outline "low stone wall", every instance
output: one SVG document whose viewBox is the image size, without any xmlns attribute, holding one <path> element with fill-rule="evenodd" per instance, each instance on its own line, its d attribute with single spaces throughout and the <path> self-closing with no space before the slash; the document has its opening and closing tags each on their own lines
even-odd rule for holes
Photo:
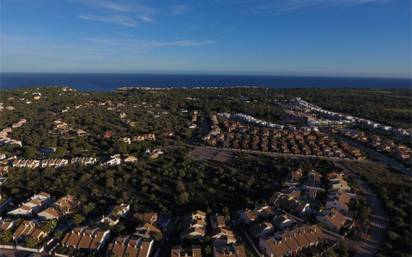
<svg viewBox="0 0 412 257">
<path fill-rule="evenodd" d="M 29 252 L 40 253 L 41 251 L 40 249 L 30 248 L 20 246 L 6 245 L 0 245 L 0 249 L 14 250 L 25 251 Z"/>
<path fill-rule="evenodd" d="M 7 245 L 0 245 L 0 249 L 9 249 L 10 250 L 15 249 L 15 246 Z"/>
</svg>

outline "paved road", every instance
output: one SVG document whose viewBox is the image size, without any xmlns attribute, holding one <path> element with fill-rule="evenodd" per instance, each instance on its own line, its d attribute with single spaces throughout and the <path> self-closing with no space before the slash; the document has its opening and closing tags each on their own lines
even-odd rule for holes
<svg viewBox="0 0 412 257">
<path fill-rule="evenodd" d="M 257 257 L 263 257 L 264 255 L 260 252 L 258 248 L 248 234 L 243 228 L 238 229 L 240 230 L 243 236 L 247 241 L 247 243 L 249 246 L 249 248 L 252 248 Z"/>
<path fill-rule="evenodd" d="M 163 238 L 156 253 L 151 256 L 158 257 L 166 257 L 170 256 L 170 252 L 172 247 L 172 240 L 175 235 L 176 235 L 177 231 L 177 222 L 176 218 L 171 218 L 168 225 L 166 233 L 163 236 Z"/>
<path fill-rule="evenodd" d="M 39 257 L 45 257 L 50 255 L 45 255 L 23 251 L 15 250 L 10 250 L 0 249 L 0 257 L 24 257 L 28 256 Z M 33 255 L 30 255 L 31 254 Z"/>
<path fill-rule="evenodd" d="M 353 257 L 371 257 L 375 255 L 382 243 L 384 239 L 387 222 L 388 218 L 384 210 L 383 204 L 367 183 L 360 178 L 352 169 L 343 163 L 335 163 L 336 166 L 342 168 L 346 172 L 353 175 L 355 179 L 359 184 L 367 197 L 367 201 L 371 208 L 371 214 L 369 234 L 368 238 L 361 240 L 357 248 L 358 252 Z"/>
<path fill-rule="evenodd" d="M 187 146 L 206 149 L 210 149 L 218 151 L 227 151 L 243 153 L 259 154 L 274 157 L 285 157 L 297 159 L 323 159 L 333 161 L 343 161 L 341 160 L 356 162 L 363 162 L 367 163 L 371 161 L 365 160 L 357 160 L 346 158 L 327 157 L 323 156 L 303 155 L 293 154 L 289 154 L 270 152 L 266 152 L 255 150 L 245 150 L 241 149 L 227 148 L 208 146 L 199 146 L 189 145 Z"/>
</svg>

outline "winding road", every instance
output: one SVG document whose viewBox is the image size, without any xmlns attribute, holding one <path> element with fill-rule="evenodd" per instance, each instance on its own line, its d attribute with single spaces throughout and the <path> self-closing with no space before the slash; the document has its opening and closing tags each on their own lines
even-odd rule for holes
<svg viewBox="0 0 412 257">
<path fill-rule="evenodd" d="M 341 168 L 346 173 L 352 176 L 358 183 L 362 189 L 367 198 L 368 203 L 371 208 L 371 212 L 370 225 L 369 230 L 368 237 L 363 239 L 359 242 L 352 242 L 358 244 L 357 252 L 353 257 L 370 257 L 375 256 L 384 239 L 385 235 L 385 231 L 387 226 L 387 222 L 388 218 L 384 210 L 384 207 L 381 201 L 378 197 L 372 190 L 369 185 L 358 176 L 356 172 L 342 162 L 338 162 L 340 163 L 335 163 L 335 166 Z"/>
</svg>

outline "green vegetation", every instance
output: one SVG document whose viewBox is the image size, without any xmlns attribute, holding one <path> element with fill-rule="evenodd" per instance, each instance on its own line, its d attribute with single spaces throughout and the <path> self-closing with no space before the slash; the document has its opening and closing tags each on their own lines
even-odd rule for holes
<svg viewBox="0 0 412 257">
<path fill-rule="evenodd" d="M 261 200 L 266 199 L 278 188 L 278 184 L 292 169 L 300 167 L 321 169 L 330 166 L 330 162 L 310 160 L 304 162 L 291 159 L 275 159 L 268 157 L 259 157 L 248 155 L 237 155 L 232 162 L 222 163 L 211 161 L 192 161 L 186 157 L 186 149 L 174 148 L 158 159 L 126 166 L 106 168 L 101 167 L 65 168 L 57 170 L 53 169 L 38 169 L 34 170 L 20 169 L 9 173 L 9 179 L 2 189 L 4 196 L 13 196 L 18 201 L 24 200 L 35 192 L 45 190 L 44 185 L 48 185 L 46 190 L 56 197 L 70 193 L 75 195 L 82 203 L 82 208 L 74 217 L 74 222 L 79 225 L 87 222 L 86 217 L 91 219 L 100 217 L 108 212 L 110 206 L 124 202 L 130 203 L 134 212 L 151 211 L 158 211 L 164 213 L 182 214 L 195 208 L 208 209 L 220 212 L 226 208 L 233 210 L 248 207 L 252 207 Z"/>
<path fill-rule="evenodd" d="M 389 218 L 389 224 L 384 243 L 377 256 L 381 257 L 385 256 L 388 257 L 401 257 L 412 256 L 410 247 L 412 243 L 412 235 L 410 229 L 412 225 L 411 221 L 412 201 L 412 194 L 411 190 L 412 186 L 412 179 L 407 176 L 399 174 L 390 170 L 385 165 L 375 164 L 351 163 L 350 166 L 362 176 L 371 185 L 373 189 L 380 197 L 382 199 L 385 206 L 385 210 L 388 214 Z"/>
<path fill-rule="evenodd" d="M 199 142 L 199 138 L 210 128 L 210 114 L 218 112 L 244 113 L 275 123 L 280 123 L 285 120 L 286 114 L 274 101 L 280 98 L 299 97 L 327 109 L 370 119 L 386 124 L 408 128 L 412 123 L 411 102 L 412 98 L 410 90 L 404 89 L 383 90 L 367 89 L 290 89 L 286 90 L 264 89 L 217 89 L 135 90 L 112 93 L 82 92 L 65 92 L 60 88 L 45 88 L 41 89 L 20 89 L 9 91 L 0 91 L 0 101 L 6 106 L 14 106 L 15 110 L 4 110 L 0 116 L 0 130 L 9 127 L 20 119 L 27 118 L 27 124 L 12 130 L 11 138 L 23 141 L 23 147 L 5 145 L 0 147 L 2 152 L 22 158 L 70 158 L 80 156 L 103 158 L 116 153 L 134 155 L 140 160 L 136 163 L 110 167 L 97 165 L 86 167 L 41 168 L 32 170 L 21 168 L 11 168 L 1 192 L 3 197 L 13 197 L 16 202 L 21 202 L 37 192 L 46 191 L 57 197 L 72 193 L 81 203 L 81 208 L 70 217 L 75 225 L 81 225 L 93 223 L 109 212 L 112 205 L 130 202 L 132 213 L 152 211 L 168 214 L 181 215 L 196 208 L 214 212 L 224 213 L 228 217 L 232 211 L 253 206 L 268 198 L 278 189 L 280 181 L 292 170 L 298 168 L 330 171 L 334 166 L 328 161 L 274 158 L 252 155 L 238 154 L 229 162 L 220 162 L 208 160 L 196 161 L 188 157 L 189 148 L 186 143 Z M 406 256 L 412 242 L 410 229 L 412 201 L 411 192 L 412 182 L 410 178 L 393 172 L 381 165 L 353 164 L 353 168 L 371 184 L 383 200 L 390 219 L 385 241 L 378 256 Z M 122 220 L 112 231 L 117 235 L 132 234 L 139 220 L 131 218 Z M 122 138 L 140 135 L 145 133 L 154 133 L 157 140 L 129 143 L 122 142 Z M 367 224 L 371 209 L 359 200 L 357 216 L 361 224 Z M 143 157 L 147 148 L 161 148 L 165 154 L 153 160 Z M 332 256 L 347 256 L 347 249 L 340 245 L 326 254 Z M 188 129 L 192 114 L 196 109 L 199 114 L 196 129 Z M 64 133 L 55 127 L 55 120 L 65 121 L 70 128 Z M 40 152 L 42 147 L 56 147 L 55 152 L 46 155 Z M 10 242 L 10 234 L 4 233 L 0 236 L 0 242 Z M 41 100 L 32 100 L 32 92 L 42 92 Z M 88 133 L 82 137 L 75 133 L 80 128 Z M 104 131 L 110 131 L 114 134 L 109 139 L 103 136 Z M 48 229 L 55 228 L 52 223 Z"/>
</svg>

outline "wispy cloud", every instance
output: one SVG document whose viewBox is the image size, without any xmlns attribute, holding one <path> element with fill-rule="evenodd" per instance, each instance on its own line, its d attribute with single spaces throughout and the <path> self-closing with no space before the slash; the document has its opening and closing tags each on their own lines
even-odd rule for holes
<svg viewBox="0 0 412 257">
<path fill-rule="evenodd" d="M 365 4 L 384 3 L 392 0 L 214 0 L 214 3 L 226 3 L 226 4 L 242 6 L 246 8 L 253 13 L 260 13 L 269 12 L 280 13 L 303 9 L 312 8 L 342 7 L 352 7 L 361 5 Z"/>
<path fill-rule="evenodd" d="M 360 5 L 365 4 L 386 2 L 386 0 L 287 0 L 274 5 L 270 4 L 263 4 L 257 7 L 257 11 L 259 9 L 263 10 L 267 9 L 270 10 L 274 8 L 281 12 L 296 10 L 300 9 L 313 7 L 317 8 L 332 7 L 351 7 Z"/>
<path fill-rule="evenodd" d="M 130 17 L 123 15 L 104 16 L 98 15 L 80 15 L 79 18 L 85 20 L 95 21 L 100 22 L 112 23 L 125 26 L 132 27 L 136 27 L 138 22 L 134 19 Z"/>
<path fill-rule="evenodd" d="M 150 41 L 146 44 L 152 48 L 161 47 L 168 47 L 172 46 L 183 47 L 200 46 L 213 44 L 217 42 L 216 41 L 210 40 L 203 41 L 185 40 L 181 40 L 177 41 L 167 41 L 163 42 L 155 41 Z"/>
<path fill-rule="evenodd" d="M 180 15 L 184 14 L 190 10 L 190 8 L 186 5 L 181 4 L 179 5 L 174 5 L 169 7 L 170 13 L 172 15 Z"/>
<path fill-rule="evenodd" d="M 157 48 L 172 47 L 190 47 L 203 46 L 213 44 L 217 42 L 213 40 L 205 40 L 201 41 L 195 40 L 185 40 L 167 41 L 145 40 L 120 39 L 97 38 L 87 38 L 82 40 L 96 44 L 106 46 L 115 47 L 120 50 L 125 50 L 133 52 L 144 52 L 153 49 Z"/>
<path fill-rule="evenodd" d="M 88 6 L 93 8 L 95 12 L 98 12 L 98 14 L 82 14 L 77 17 L 84 20 L 89 20 L 99 22 L 103 22 L 116 24 L 124 26 L 132 27 L 136 27 L 140 22 L 147 23 L 151 23 L 155 21 L 154 16 L 158 13 L 155 9 L 145 5 L 136 3 L 129 3 L 121 1 L 116 2 L 112 0 L 74 0 L 77 2 Z"/>
<path fill-rule="evenodd" d="M 105 0 L 78 0 L 78 2 L 94 7 L 102 9 L 104 9 L 116 12 L 135 13 L 153 14 L 157 12 L 155 9 L 146 5 L 141 4 L 133 2 L 132 3 L 123 1 Z"/>
</svg>

